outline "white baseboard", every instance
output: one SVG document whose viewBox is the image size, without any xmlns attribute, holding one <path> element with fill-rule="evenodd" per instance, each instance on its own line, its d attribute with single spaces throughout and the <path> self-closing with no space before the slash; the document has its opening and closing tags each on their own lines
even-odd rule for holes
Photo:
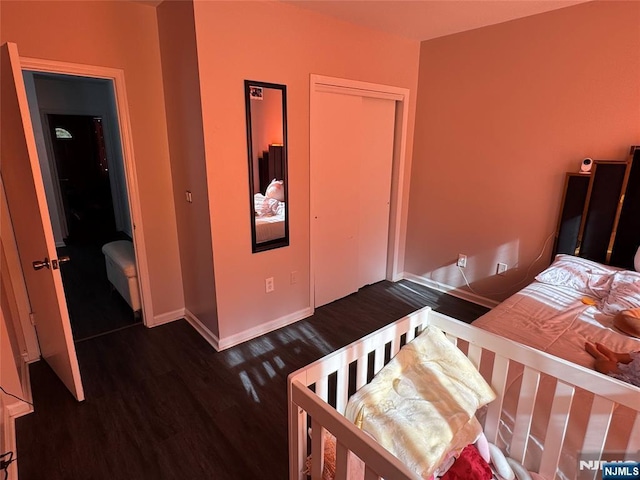
<svg viewBox="0 0 640 480">
<path fill-rule="evenodd" d="M 313 314 L 313 309 L 309 307 L 271 321 L 229 336 L 220 338 L 212 332 L 194 315 L 188 310 L 185 311 L 185 317 L 190 324 L 197 330 L 199 334 L 218 351 L 224 350 L 244 342 L 250 340 L 308 317 Z"/>
<path fill-rule="evenodd" d="M 3 453 L 9 452 L 13 452 L 14 457 L 17 457 L 16 446 L 15 420 L 9 413 L 8 408 L 2 408 L 2 420 L 4 437 L 2 439 Z M 7 470 L 8 474 L 8 480 L 13 480 L 17 479 L 17 461 L 13 461 L 9 466 Z"/>
<path fill-rule="evenodd" d="M 223 350 L 260 336 L 275 330 L 291 324 L 308 317 L 312 315 L 313 311 L 312 307 L 309 307 L 257 326 L 227 337 L 220 338 L 219 343 L 219 350 Z"/>
<path fill-rule="evenodd" d="M 185 317 L 185 309 L 184 308 L 161 314 L 153 317 L 153 323 L 147 325 L 147 327 L 153 327 L 161 325 L 175 321 L 181 319 Z"/>
<path fill-rule="evenodd" d="M 14 419 L 18 418 L 25 415 L 34 412 L 33 406 L 30 405 L 21 401 L 16 401 L 10 405 L 6 408 L 8 416 Z"/>
<path fill-rule="evenodd" d="M 16 460 L 11 463 L 7 469 L 8 475 L 8 480 L 18 480 L 17 455 L 17 447 L 15 425 L 15 419 L 22 416 L 34 412 L 33 406 L 22 401 L 17 400 L 4 408 L 2 414 L 3 416 L 2 420 L 4 425 L 4 436 L 3 440 L 4 450 L 2 453 L 12 451 Z M 33 404 L 30 382 L 28 364 L 23 361 L 22 369 L 23 398 Z"/>
<path fill-rule="evenodd" d="M 15 419 L 34 411 L 32 406 L 21 401 L 18 401 L 5 408 L 3 413 L 4 431 L 4 452 L 12 451 L 14 460 L 9 466 L 7 470 L 8 473 L 7 480 L 18 480 L 18 470 L 17 463 L 18 459 L 17 448 L 15 424 Z"/>
<path fill-rule="evenodd" d="M 23 365 L 23 375 L 26 367 L 27 372 L 26 372 L 28 376 L 28 367 L 27 369 L 28 364 L 34 363 L 40 360 L 40 357 L 38 353 L 38 356 L 31 357 L 27 351 L 24 351 L 21 356 L 22 357 Z"/>
<path fill-rule="evenodd" d="M 187 309 L 185 309 L 184 317 L 201 336 L 210 344 L 211 344 L 216 351 L 220 351 L 220 346 L 219 348 L 220 341 L 217 335 L 212 332 L 191 312 Z"/>
<path fill-rule="evenodd" d="M 29 364 L 23 360 L 21 367 L 21 378 L 22 392 L 17 394 L 22 398 L 28 401 L 29 403 L 20 400 L 16 400 L 6 407 L 7 414 L 14 419 L 30 413 L 34 411 L 32 404 L 33 402 L 32 395 L 29 372 Z"/>
<path fill-rule="evenodd" d="M 403 278 L 413 282 L 453 296 L 489 308 L 493 308 L 499 304 L 500 302 L 473 293 L 465 290 L 438 282 L 428 278 L 405 272 L 404 271 Z"/>
</svg>

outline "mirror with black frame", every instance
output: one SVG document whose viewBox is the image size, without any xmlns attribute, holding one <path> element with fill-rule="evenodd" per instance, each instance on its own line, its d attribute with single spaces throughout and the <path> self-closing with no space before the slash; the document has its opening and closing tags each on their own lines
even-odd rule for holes
<svg viewBox="0 0 640 480">
<path fill-rule="evenodd" d="M 286 105 L 286 86 L 282 85 L 256 81 L 245 80 L 245 97 L 248 155 L 252 246 L 253 253 L 264 251 L 289 245 L 289 216 L 287 168 L 287 128 Z"/>
</svg>

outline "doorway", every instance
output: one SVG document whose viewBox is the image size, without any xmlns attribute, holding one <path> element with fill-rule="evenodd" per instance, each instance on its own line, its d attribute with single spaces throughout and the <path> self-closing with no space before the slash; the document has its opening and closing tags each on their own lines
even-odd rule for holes
<svg viewBox="0 0 640 480">
<path fill-rule="evenodd" d="M 67 234 L 64 240 L 65 245 L 108 241 L 116 232 L 115 217 L 109 175 L 109 168 L 105 145 L 102 118 L 86 115 L 62 115 L 48 114 L 46 119 L 48 126 L 47 133 L 51 143 L 57 173 L 58 187 L 60 192 Z"/>
<path fill-rule="evenodd" d="M 134 312 L 107 278 L 103 245 L 116 240 L 133 241 L 122 153 L 119 143 L 120 134 L 115 106 L 112 81 L 108 80 L 47 73 L 25 71 L 23 73 L 45 186 L 58 257 L 62 259 L 69 258 L 69 262 L 61 265 L 61 273 L 74 341 L 80 341 L 127 327 L 141 322 L 141 312 Z"/>
</svg>

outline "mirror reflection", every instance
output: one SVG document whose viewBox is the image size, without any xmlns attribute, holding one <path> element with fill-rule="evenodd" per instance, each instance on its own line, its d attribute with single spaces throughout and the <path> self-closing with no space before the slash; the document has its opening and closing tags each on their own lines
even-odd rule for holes
<svg viewBox="0 0 640 480">
<path fill-rule="evenodd" d="M 285 85 L 245 80 L 245 93 L 249 171 L 250 204 L 252 233 L 252 249 L 253 253 L 289 245 L 287 162 L 286 91 Z"/>
</svg>

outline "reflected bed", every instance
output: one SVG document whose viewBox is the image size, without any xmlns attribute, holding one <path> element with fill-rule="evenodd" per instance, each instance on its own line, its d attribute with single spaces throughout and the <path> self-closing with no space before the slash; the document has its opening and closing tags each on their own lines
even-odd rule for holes
<svg viewBox="0 0 640 480">
<path fill-rule="evenodd" d="M 256 214 L 255 219 L 256 243 L 261 243 L 285 237 L 285 202 L 280 202 L 276 200 L 265 198 L 263 194 L 258 193 L 254 195 L 254 206 Z M 261 214 L 265 200 L 274 202 L 273 208 L 269 210 L 269 214 Z"/>
</svg>

